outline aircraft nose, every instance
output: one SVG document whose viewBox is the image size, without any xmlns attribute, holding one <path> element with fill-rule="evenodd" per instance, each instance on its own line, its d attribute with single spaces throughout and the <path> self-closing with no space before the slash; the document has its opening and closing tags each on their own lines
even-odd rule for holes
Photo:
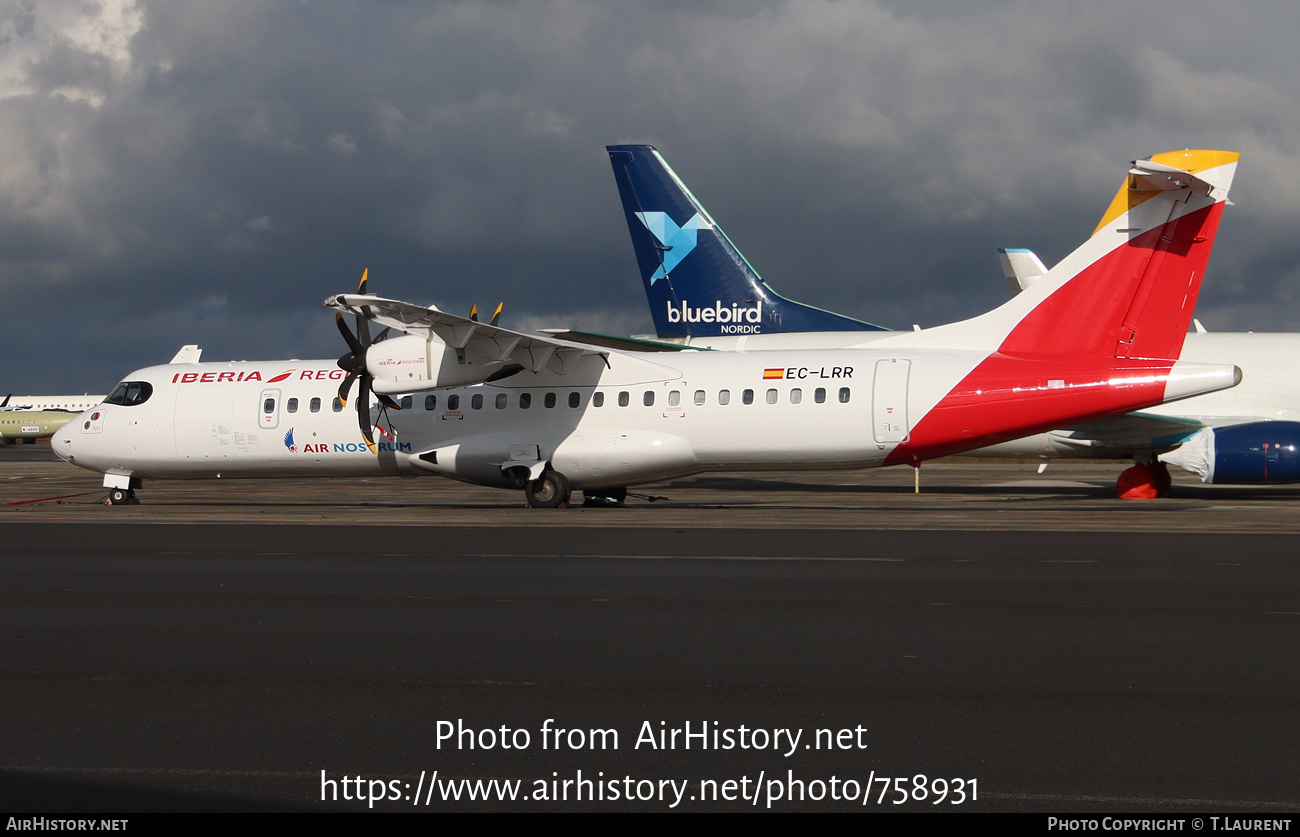
<svg viewBox="0 0 1300 837">
<path fill-rule="evenodd" d="M 76 418 L 55 432 L 51 438 L 51 447 L 55 454 L 65 461 L 71 462 L 73 458 L 73 428 L 79 426 Z"/>
</svg>

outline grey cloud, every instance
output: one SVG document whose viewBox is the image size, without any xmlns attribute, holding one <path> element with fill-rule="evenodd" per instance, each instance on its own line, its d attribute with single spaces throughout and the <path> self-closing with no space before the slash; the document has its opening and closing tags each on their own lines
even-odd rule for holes
<svg viewBox="0 0 1300 837">
<path fill-rule="evenodd" d="M 1291 329 L 1296 321 L 1294 229 L 1300 217 L 1300 111 L 1293 49 L 1300 23 L 1286 4 L 1144 3 L 1139 26 L 1130 3 L 990 4 L 968 9 L 944 3 L 749 2 L 607 4 L 574 0 L 413 4 L 288 4 L 244 0 L 220 4 L 144 3 L 133 35 L 130 5 L 118 1 L 102 48 L 89 34 L 40 51 L 30 34 L 80 11 L 76 4 L 9 5 L 42 18 L 0 26 L 27 63 L 0 63 L 11 94 L 0 95 L 0 283 L 2 332 L 52 361 L 39 366 L 6 356 L 0 389 L 102 389 L 134 367 L 167 360 L 181 343 L 201 342 L 207 357 L 334 356 L 342 351 L 320 299 L 351 287 L 365 266 L 377 291 L 458 310 L 505 300 L 507 322 L 641 333 L 651 328 L 603 145 L 626 141 L 654 142 L 769 282 L 789 296 L 895 327 L 944 322 L 978 313 L 1004 298 L 995 248 L 1026 245 L 1055 262 L 1089 234 L 1134 156 L 1186 146 L 1240 149 L 1243 166 L 1197 314 L 1216 329 Z M 74 100 L 53 91 L 91 88 L 102 101 Z"/>
</svg>

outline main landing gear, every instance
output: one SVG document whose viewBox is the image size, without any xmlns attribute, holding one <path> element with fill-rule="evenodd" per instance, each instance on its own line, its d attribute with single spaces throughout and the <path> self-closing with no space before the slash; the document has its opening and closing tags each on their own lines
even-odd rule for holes
<svg viewBox="0 0 1300 837">
<path fill-rule="evenodd" d="M 128 488 L 111 488 L 105 503 L 109 505 L 138 505 L 139 501 L 135 494 L 134 489 Z"/>
<path fill-rule="evenodd" d="M 509 473 L 517 485 L 524 489 L 527 507 L 532 508 L 563 508 L 569 504 L 572 494 L 572 485 L 564 474 L 547 466 L 537 479 L 527 480 L 527 470 L 521 467 L 512 469 Z M 598 506 L 615 507 L 622 506 L 628 495 L 627 487 L 609 487 L 605 488 L 582 488 L 583 507 L 594 507 Z"/>
<path fill-rule="evenodd" d="M 1136 464 L 1121 473 L 1116 484 L 1116 496 L 1121 499 L 1152 499 L 1168 496 L 1172 486 L 1172 479 L 1166 463 L 1154 459 L 1148 462 Z"/>
<path fill-rule="evenodd" d="M 548 469 L 537 479 L 525 483 L 524 492 L 529 508 L 563 508 L 571 497 L 571 488 L 568 479 L 562 474 L 556 471 Z"/>
</svg>

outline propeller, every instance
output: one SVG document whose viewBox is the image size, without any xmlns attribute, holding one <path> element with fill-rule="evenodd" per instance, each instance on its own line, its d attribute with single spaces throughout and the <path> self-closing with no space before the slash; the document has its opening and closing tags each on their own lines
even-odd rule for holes
<svg viewBox="0 0 1300 837">
<path fill-rule="evenodd" d="M 391 329 L 385 328 L 372 341 L 368 320 L 359 313 L 356 317 L 356 334 L 350 330 L 341 312 L 335 315 L 336 324 L 350 351 L 338 360 L 337 365 L 347 373 L 338 390 L 338 398 L 344 407 L 348 402 L 347 395 L 354 381 L 360 380 L 356 407 L 360 431 L 371 453 L 376 453 L 369 413 L 370 397 L 373 390 L 373 378 L 368 372 L 366 366 L 366 353 L 371 346 L 385 339 Z M 402 409 L 398 403 L 385 394 L 374 393 L 384 407 L 396 410 Z M 357 291 L 358 295 L 365 295 L 368 281 L 368 268 L 363 273 Z"/>
<path fill-rule="evenodd" d="M 489 325 L 495 326 L 497 325 L 505 303 L 500 302 L 494 312 Z M 469 316 L 470 320 L 474 322 L 479 322 L 477 305 L 473 304 Z"/>
</svg>

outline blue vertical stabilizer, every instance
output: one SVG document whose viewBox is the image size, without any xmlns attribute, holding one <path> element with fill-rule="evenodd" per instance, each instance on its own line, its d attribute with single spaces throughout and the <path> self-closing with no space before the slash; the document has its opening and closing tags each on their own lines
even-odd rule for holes
<svg viewBox="0 0 1300 837">
<path fill-rule="evenodd" d="M 774 292 L 761 278 L 653 147 L 648 145 L 607 146 L 658 336 L 663 337 L 703 337 L 790 332 L 843 331 L 883 331 L 881 327 L 789 300 Z"/>
</svg>

